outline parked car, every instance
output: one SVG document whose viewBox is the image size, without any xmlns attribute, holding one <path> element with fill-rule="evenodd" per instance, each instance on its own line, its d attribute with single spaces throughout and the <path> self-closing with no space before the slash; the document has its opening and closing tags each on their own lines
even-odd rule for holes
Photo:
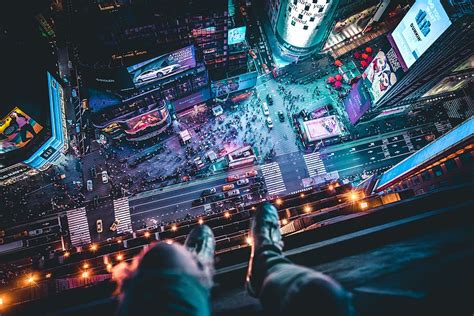
<svg viewBox="0 0 474 316">
<path fill-rule="evenodd" d="M 278 111 L 278 115 L 280 122 L 284 122 L 285 121 L 285 117 L 283 111 Z"/>
<path fill-rule="evenodd" d="M 269 94 L 267 94 L 266 98 L 268 103 L 270 106 L 273 105 L 273 97 Z"/>
<path fill-rule="evenodd" d="M 261 65 L 263 66 L 262 67 L 266 74 L 270 73 L 270 71 L 267 65 L 265 63 Z"/>
<path fill-rule="evenodd" d="M 273 127 L 273 122 L 271 118 L 269 117 L 267 117 L 266 120 L 266 124 L 269 129 L 272 129 Z"/>
<path fill-rule="evenodd" d="M 90 169 L 91 175 L 92 178 L 96 178 L 97 175 L 95 167 L 91 167 Z"/>
<path fill-rule="evenodd" d="M 244 178 L 246 179 L 241 179 L 236 182 L 238 186 L 240 186 L 245 185 L 249 183 L 249 179 Z"/>
<path fill-rule="evenodd" d="M 103 231 L 103 223 L 101 219 L 98 219 L 96 222 L 96 229 L 97 233 L 102 233 Z"/>
<path fill-rule="evenodd" d="M 102 174 L 102 182 L 105 184 L 107 184 L 109 181 L 108 175 L 106 170 L 102 171 L 101 176 Z"/>
<path fill-rule="evenodd" d="M 157 69 L 146 70 L 136 77 L 136 81 L 141 83 L 142 82 L 152 80 L 157 78 L 161 78 L 165 76 L 169 75 L 175 70 L 181 67 L 180 66 L 179 64 L 173 64 L 171 65 Z"/>
<path fill-rule="evenodd" d="M 87 180 L 86 184 L 87 183 L 86 187 L 87 185 L 87 191 L 92 192 L 93 190 L 93 184 L 92 180 L 88 179 L 90 180 Z"/>
<path fill-rule="evenodd" d="M 109 231 L 115 232 L 117 230 L 118 226 L 120 223 L 121 222 L 117 219 L 116 218 L 112 224 L 109 229 L 111 230 Z"/>
<path fill-rule="evenodd" d="M 270 114 L 269 108 L 266 102 L 263 102 L 262 105 L 263 114 L 266 116 L 269 116 Z"/>
<path fill-rule="evenodd" d="M 250 56 L 254 59 L 257 59 L 257 56 L 255 52 L 251 49 L 249 51 Z"/>
<path fill-rule="evenodd" d="M 249 170 L 251 171 L 247 171 L 245 174 L 246 177 L 252 177 L 257 176 L 258 172 L 255 170 Z"/>
<path fill-rule="evenodd" d="M 203 197 L 201 197 L 192 201 L 192 206 L 198 206 L 204 204 L 206 201 L 207 200 Z"/>
<path fill-rule="evenodd" d="M 212 188 L 204 190 L 201 194 L 202 197 L 208 196 L 213 194 L 216 193 L 216 189 L 215 188 Z"/>
<path fill-rule="evenodd" d="M 228 191 L 233 189 L 234 188 L 234 184 L 227 184 L 222 187 L 222 191 Z"/>
<path fill-rule="evenodd" d="M 239 189 L 236 189 L 232 190 L 226 193 L 227 197 L 231 197 L 239 195 L 240 193 Z"/>
<path fill-rule="evenodd" d="M 225 199 L 225 195 L 224 193 L 221 193 L 211 196 L 211 200 L 213 201 L 217 201 Z"/>
<path fill-rule="evenodd" d="M 240 178 L 239 175 L 235 174 L 233 175 L 229 175 L 226 179 L 227 182 L 232 182 L 238 180 Z"/>
</svg>

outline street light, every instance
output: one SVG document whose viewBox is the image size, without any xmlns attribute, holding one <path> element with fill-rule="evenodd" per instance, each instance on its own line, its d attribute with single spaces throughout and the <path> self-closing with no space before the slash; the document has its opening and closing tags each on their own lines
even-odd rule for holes
<svg viewBox="0 0 474 316">
<path fill-rule="evenodd" d="M 89 275 L 90 275 L 88 271 L 83 271 L 81 275 L 84 279 L 89 277 Z"/>
<path fill-rule="evenodd" d="M 302 193 L 300 194 L 300 198 L 302 198 L 306 196 L 304 195 L 306 194 Z"/>
<path fill-rule="evenodd" d="M 69 257 L 70 256 L 70 252 L 66 251 L 64 254 L 64 257 Z"/>
<path fill-rule="evenodd" d="M 150 232 L 146 231 L 144 234 L 144 237 L 149 238 L 150 236 Z"/>
<path fill-rule="evenodd" d="M 90 250 L 92 251 L 96 251 L 98 248 L 99 247 L 95 244 L 93 244 L 90 246 Z"/>
<path fill-rule="evenodd" d="M 26 282 L 28 285 L 33 284 L 35 281 L 35 277 L 33 275 L 29 275 L 31 276 L 27 277 Z"/>
<path fill-rule="evenodd" d="M 246 239 L 246 243 L 251 246 L 252 244 L 252 238 L 251 237 L 247 237 Z"/>
<path fill-rule="evenodd" d="M 88 269 L 89 268 L 89 264 L 88 263 L 84 263 L 83 266 L 84 269 Z"/>
<path fill-rule="evenodd" d="M 284 225 L 288 224 L 288 220 L 285 218 L 281 220 L 281 224 Z"/>
<path fill-rule="evenodd" d="M 116 258 L 118 261 L 122 261 L 123 259 L 123 255 L 122 254 L 118 254 L 116 257 Z"/>
<path fill-rule="evenodd" d="M 224 215 L 225 218 L 230 218 L 230 213 L 229 212 L 225 212 Z"/>
<path fill-rule="evenodd" d="M 277 200 L 275 201 L 277 205 L 281 205 L 283 203 L 282 199 L 278 198 L 279 199 L 275 199 Z"/>
<path fill-rule="evenodd" d="M 201 217 L 198 221 L 199 225 L 202 225 L 204 221 L 203 220 Z"/>
<path fill-rule="evenodd" d="M 311 208 L 309 205 L 306 205 L 304 208 L 304 212 L 308 213 L 311 212 L 312 209 Z"/>
<path fill-rule="evenodd" d="M 368 208 L 368 203 L 364 201 L 360 203 L 360 207 L 362 210 Z"/>
<path fill-rule="evenodd" d="M 177 226 L 176 225 L 172 225 L 171 230 L 175 232 L 177 230 Z"/>
</svg>

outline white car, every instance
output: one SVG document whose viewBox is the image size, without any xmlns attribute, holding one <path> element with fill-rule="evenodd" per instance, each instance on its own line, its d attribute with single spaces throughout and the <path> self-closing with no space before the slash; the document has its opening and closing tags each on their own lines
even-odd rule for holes
<svg viewBox="0 0 474 316">
<path fill-rule="evenodd" d="M 110 181 L 109 180 L 108 176 L 107 171 L 102 171 L 101 175 L 102 177 L 102 181 L 105 185 L 106 184 Z"/>
<path fill-rule="evenodd" d="M 87 180 L 87 191 L 92 192 L 93 190 L 93 184 L 92 180 L 88 179 L 90 180 Z"/>
<path fill-rule="evenodd" d="M 268 106 L 266 102 L 263 102 L 262 106 L 263 112 L 265 116 L 269 116 L 270 114 Z"/>
<path fill-rule="evenodd" d="M 98 219 L 96 222 L 96 229 L 97 233 L 102 233 L 103 231 L 103 223 L 101 219 Z"/>
<path fill-rule="evenodd" d="M 165 76 L 169 75 L 175 70 L 181 67 L 180 66 L 179 64 L 172 64 L 172 65 L 157 69 L 146 70 L 136 77 L 136 81 L 141 83 L 142 82 L 151 80 L 164 77 Z"/>
<path fill-rule="evenodd" d="M 238 186 L 245 185 L 249 183 L 249 179 L 245 179 L 247 178 L 239 180 L 238 179 L 237 184 Z"/>
<path fill-rule="evenodd" d="M 121 222 L 117 219 L 115 220 L 114 221 L 110 227 L 109 230 L 113 232 L 117 231 L 118 226 L 120 223 Z"/>
<path fill-rule="evenodd" d="M 271 118 L 269 117 L 267 117 L 266 122 L 267 127 L 270 129 L 274 128 L 273 127 L 273 122 Z"/>
</svg>

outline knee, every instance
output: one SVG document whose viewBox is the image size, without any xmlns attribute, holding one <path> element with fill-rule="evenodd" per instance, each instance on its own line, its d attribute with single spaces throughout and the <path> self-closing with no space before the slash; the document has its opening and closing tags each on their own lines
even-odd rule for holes
<svg viewBox="0 0 474 316">
<path fill-rule="evenodd" d="M 337 282 L 331 278 L 321 273 L 314 273 L 301 283 L 299 287 L 290 289 L 287 297 L 287 301 L 284 308 L 285 313 L 290 312 L 300 315 L 312 314 L 312 312 L 317 311 L 323 315 L 346 316 L 350 316 L 354 315 L 352 304 L 352 295 L 348 292 Z"/>
<path fill-rule="evenodd" d="M 148 251 L 145 252 L 139 262 L 137 269 L 168 269 L 175 270 L 194 271 L 196 264 L 191 253 L 185 249 L 185 247 L 179 244 L 169 244 L 161 242 L 151 247 Z"/>
</svg>

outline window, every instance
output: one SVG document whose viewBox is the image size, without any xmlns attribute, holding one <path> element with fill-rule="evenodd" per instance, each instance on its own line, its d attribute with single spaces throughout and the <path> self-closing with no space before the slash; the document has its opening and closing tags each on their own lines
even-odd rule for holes
<svg viewBox="0 0 474 316">
<path fill-rule="evenodd" d="M 456 163 L 454 159 L 450 159 L 446 161 L 445 164 L 446 169 L 449 171 L 456 169 L 457 167 Z"/>
<path fill-rule="evenodd" d="M 297 5 L 297 0 L 293 0 L 293 4 L 296 5 Z"/>
<path fill-rule="evenodd" d="M 313 0 L 313 4 L 317 4 L 318 0 Z"/>
<path fill-rule="evenodd" d="M 306 25 L 304 25 L 303 29 L 306 30 L 308 30 L 308 26 Z"/>
<path fill-rule="evenodd" d="M 324 8 L 325 7 L 320 7 L 318 11 L 319 13 L 323 12 Z"/>
<path fill-rule="evenodd" d="M 311 17 L 309 21 L 311 22 L 315 21 L 315 17 Z"/>
<path fill-rule="evenodd" d="M 301 14 L 299 14 L 298 17 L 299 19 L 303 19 L 303 15 Z"/>
<path fill-rule="evenodd" d="M 291 12 L 291 7 L 288 7 L 288 12 Z"/>
<path fill-rule="evenodd" d="M 435 166 L 432 170 L 436 177 L 437 175 L 438 177 L 443 175 L 443 174 L 442 170 L 440 166 Z"/>
<path fill-rule="evenodd" d="M 418 176 L 414 176 L 416 177 L 413 177 L 413 181 L 414 185 L 416 185 L 420 184 L 420 180 Z"/>
<path fill-rule="evenodd" d="M 469 151 L 466 151 L 460 155 L 459 158 L 460 159 L 463 166 L 466 166 L 472 163 L 473 161 L 473 157 Z"/>
<path fill-rule="evenodd" d="M 293 21 L 291 21 L 291 25 L 294 26 L 296 25 L 296 23 L 293 19 Z"/>
<path fill-rule="evenodd" d="M 431 177 L 429 171 L 424 171 L 421 175 L 423 181 L 428 181 Z"/>
<path fill-rule="evenodd" d="M 309 5 L 306 5 L 304 9 L 305 11 L 309 11 L 310 7 Z"/>
</svg>

